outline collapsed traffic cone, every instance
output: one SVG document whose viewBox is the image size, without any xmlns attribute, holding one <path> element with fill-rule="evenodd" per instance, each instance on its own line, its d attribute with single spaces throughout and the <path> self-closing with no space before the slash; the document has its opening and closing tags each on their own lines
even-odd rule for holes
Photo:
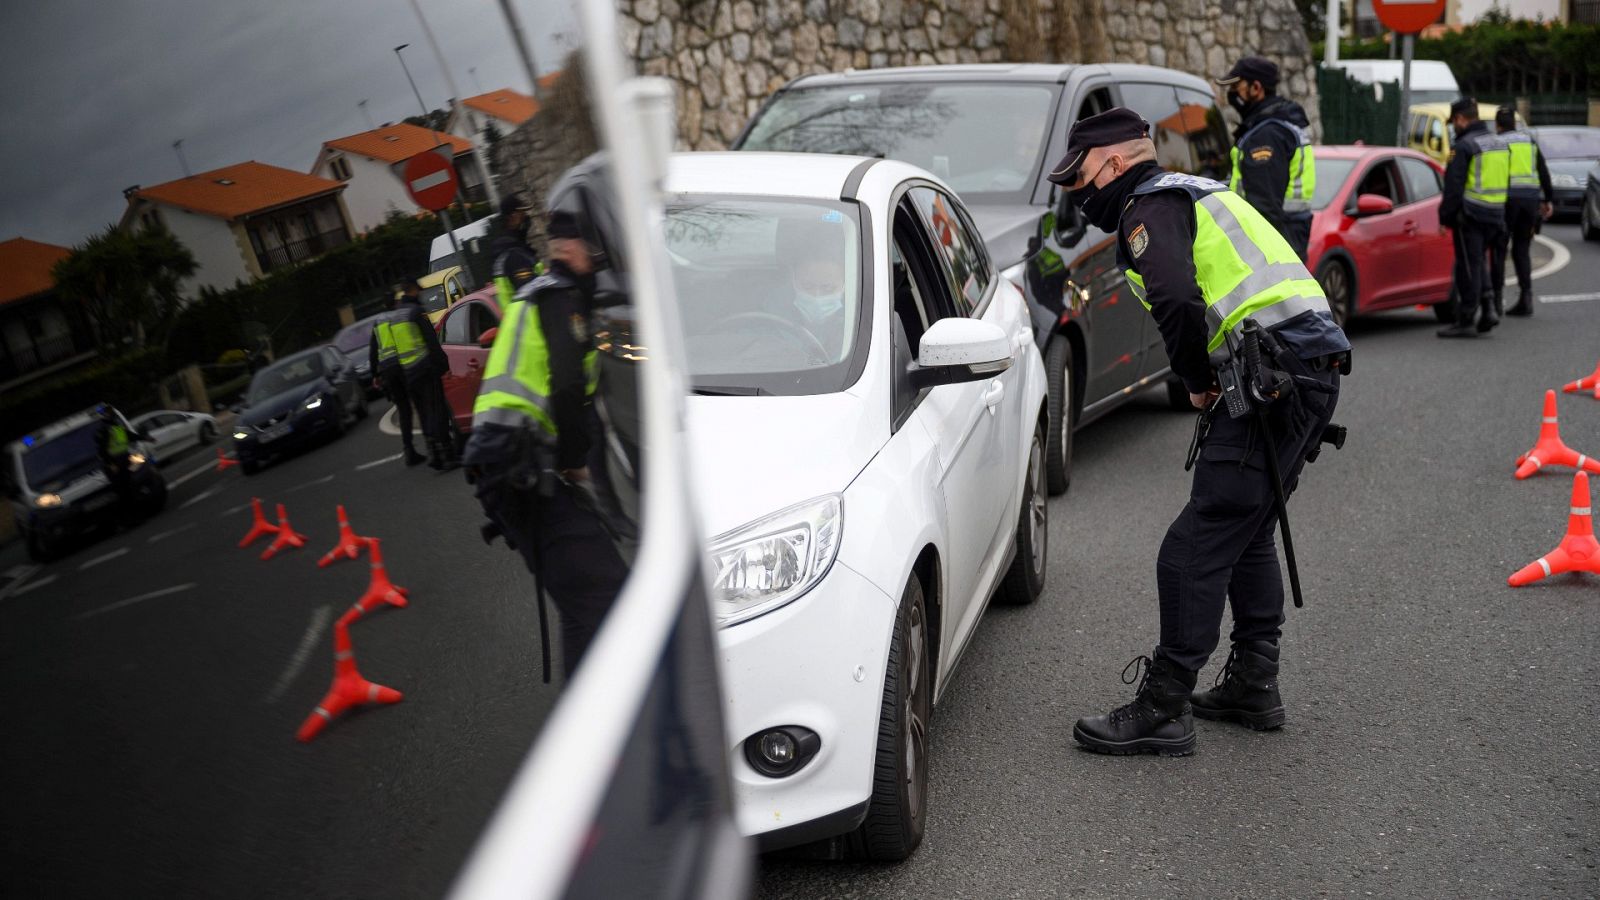
<svg viewBox="0 0 1600 900">
<path fill-rule="evenodd" d="M 216 471 L 221 472 L 230 467 L 239 466 L 238 459 L 231 459 L 225 456 L 222 449 L 219 446 L 216 450 L 217 458 Z"/>
<path fill-rule="evenodd" d="M 401 692 L 369 681 L 361 676 L 357 668 L 347 627 L 342 620 L 335 626 L 335 674 L 331 688 L 299 728 L 296 736 L 300 742 L 310 742 L 335 718 L 356 707 L 375 704 L 391 704 L 399 702 L 404 696 Z"/>
<path fill-rule="evenodd" d="M 1557 548 L 1512 575 L 1508 580 L 1509 586 L 1521 586 L 1557 574 L 1582 571 L 1600 574 L 1600 545 L 1594 534 L 1588 475 L 1580 471 L 1574 476 L 1574 480 L 1567 532 Z"/>
<path fill-rule="evenodd" d="M 344 625 L 354 621 L 385 604 L 403 609 L 408 603 L 408 590 L 394 585 L 388 577 L 381 553 L 381 541 L 376 538 L 367 538 L 366 541 L 371 561 L 371 575 L 367 589 L 360 599 L 340 618 L 339 624 Z"/>
<path fill-rule="evenodd" d="M 1560 465 L 1600 474 L 1600 462 L 1586 455 L 1578 453 L 1564 444 L 1559 434 L 1556 396 L 1554 390 L 1547 390 L 1539 439 L 1532 449 L 1518 457 L 1515 477 L 1523 480 L 1548 465 Z"/>
<path fill-rule="evenodd" d="M 264 515 L 259 498 L 253 498 L 251 503 L 253 511 L 253 523 L 251 529 L 238 543 L 238 547 L 242 548 L 247 546 L 259 537 L 268 534 L 276 534 L 279 527 L 267 521 Z"/>
<path fill-rule="evenodd" d="M 280 503 L 276 505 L 278 521 L 276 528 L 277 536 L 261 555 L 260 559 L 264 561 L 270 559 L 285 547 L 301 548 L 305 545 L 306 536 L 294 531 L 289 522 L 284 505 Z"/>
<path fill-rule="evenodd" d="M 1567 393 L 1574 393 L 1592 390 L 1594 399 L 1600 400 L 1600 363 L 1597 363 L 1595 370 L 1592 374 L 1565 385 L 1562 390 Z"/>
<path fill-rule="evenodd" d="M 342 505 L 337 505 L 337 514 L 339 529 L 339 540 L 335 547 L 322 557 L 317 567 L 325 567 L 340 559 L 358 559 L 361 549 L 372 539 L 356 535 L 348 520 L 345 509 Z"/>
</svg>

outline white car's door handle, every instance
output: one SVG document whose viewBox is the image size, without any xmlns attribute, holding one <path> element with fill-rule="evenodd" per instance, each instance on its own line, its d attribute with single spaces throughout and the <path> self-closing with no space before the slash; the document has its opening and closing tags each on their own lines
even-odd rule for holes
<svg viewBox="0 0 1600 900">
<path fill-rule="evenodd" d="M 983 396 L 984 404 L 992 411 L 1001 401 L 1005 392 L 1005 384 L 996 377 Z"/>
</svg>

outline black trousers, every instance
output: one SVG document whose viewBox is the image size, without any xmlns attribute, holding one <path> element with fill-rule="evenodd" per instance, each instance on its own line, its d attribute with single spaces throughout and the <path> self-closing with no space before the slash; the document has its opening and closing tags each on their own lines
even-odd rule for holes
<svg viewBox="0 0 1600 900">
<path fill-rule="evenodd" d="M 1486 251 L 1491 242 L 1501 231 L 1497 227 L 1474 222 L 1463 216 L 1454 230 L 1454 282 L 1457 298 L 1457 323 L 1470 326 L 1476 319 L 1480 306 L 1489 309 L 1493 294 L 1485 290 L 1488 282 Z"/>
<path fill-rule="evenodd" d="M 422 430 L 431 445 L 454 447 L 456 436 L 447 402 L 444 395 L 440 378 L 429 369 L 421 372 L 406 375 L 407 389 L 416 404 Z"/>
<path fill-rule="evenodd" d="M 1539 221 L 1539 200 L 1512 199 L 1507 202 L 1505 210 L 1508 229 L 1492 243 L 1489 280 L 1490 292 L 1497 296 L 1501 295 L 1505 281 L 1505 263 L 1509 243 L 1509 248 L 1520 291 L 1525 293 L 1531 290 L 1531 243 Z"/>
<path fill-rule="evenodd" d="M 379 373 L 384 391 L 395 407 L 403 450 L 408 454 L 414 454 L 413 433 L 413 416 L 412 412 L 413 402 L 405 377 L 398 369 Z"/>
<path fill-rule="evenodd" d="M 1196 463 L 1189 501 L 1168 529 L 1156 563 L 1160 616 L 1160 640 L 1156 653 L 1190 671 L 1201 669 L 1219 642 L 1224 604 L 1231 606 L 1233 618 L 1232 642 L 1278 641 L 1283 621 L 1284 594 L 1274 533 L 1278 520 L 1266 457 L 1267 448 L 1252 416 L 1232 420 L 1218 407 Z M 1294 359 L 1284 364 L 1333 388 L 1330 394 L 1300 388 L 1293 397 L 1272 407 L 1268 415 L 1286 493 L 1295 490 L 1307 454 L 1316 447 L 1336 408 L 1339 374 L 1333 370 L 1312 371 Z"/>
<path fill-rule="evenodd" d="M 493 472 L 479 478 L 478 496 L 485 510 L 499 526 L 554 603 L 560 614 L 563 670 L 570 679 L 627 579 L 628 569 L 597 515 L 581 506 L 570 488 L 559 484 L 551 497 L 540 496 L 534 491 L 511 488 Z"/>
<path fill-rule="evenodd" d="M 1286 219 L 1283 231 L 1283 235 L 1302 262 L 1307 261 L 1312 219 L 1310 214 L 1303 215 L 1291 215 Z"/>
</svg>

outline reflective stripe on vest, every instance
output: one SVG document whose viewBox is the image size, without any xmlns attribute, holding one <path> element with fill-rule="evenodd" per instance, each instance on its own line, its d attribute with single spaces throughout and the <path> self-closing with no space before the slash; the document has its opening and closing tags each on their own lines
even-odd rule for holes
<svg viewBox="0 0 1600 900">
<path fill-rule="evenodd" d="M 1523 132 L 1511 131 L 1500 136 L 1506 144 L 1508 153 L 1508 196 L 1527 197 L 1537 198 L 1541 192 L 1536 169 L 1536 157 L 1537 149 L 1530 136 Z"/>
<path fill-rule="evenodd" d="M 1288 212 L 1305 212 L 1310 210 L 1310 205 L 1315 189 L 1316 176 L 1314 150 L 1307 130 L 1284 120 L 1269 119 L 1257 125 L 1241 136 L 1231 151 L 1232 173 L 1228 188 L 1238 194 L 1242 181 L 1241 161 L 1242 157 L 1242 146 L 1255 132 L 1268 125 L 1275 124 L 1289 129 L 1298 141 L 1296 149 L 1289 162 L 1289 177 L 1286 185 L 1283 208 Z"/>
<path fill-rule="evenodd" d="M 508 307 L 484 368 L 484 377 L 474 404 L 474 427 L 484 424 L 536 428 L 553 439 L 559 432 L 552 415 L 549 402 L 550 382 L 548 346 L 535 302 L 519 300 Z M 593 396 L 598 386 L 597 352 L 592 349 L 585 354 L 586 393 Z"/>
<path fill-rule="evenodd" d="M 1188 189 L 1195 202 L 1196 236 L 1192 249 L 1197 281 L 1205 304 L 1208 329 L 1208 351 L 1217 362 L 1227 357 L 1226 334 L 1234 331 L 1247 316 L 1269 329 L 1306 312 L 1329 310 L 1324 292 L 1280 233 L 1242 198 L 1214 181 L 1215 190 L 1188 176 L 1175 177 L 1188 180 L 1170 183 Z M 1123 272 L 1139 302 L 1150 310 L 1142 277 L 1130 267 Z M 1163 175 L 1156 180 L 1157 187 L 1163 186 L 1176 176 Z"/>
<path fill-rule="evenodd" d="M 389 328 L 398 361 L 404 369 L 411 369 L 423 361 L 425 357 L 426 347 L 420 327 L 411 318 L 407 311 L 398 310 L 390 315 Z"/>
<path fill-rule="evenodd" d="M 381 367 L 396 361 L 398 355 L 398 349 L 389 319 L 385 318 L 375 323 L 374 328 L 378 344 L 377 364 Z"/>
<path fill-rule="evenodd" d="M 1509 182 L 1509 154 L 1506 141 L 1496 135 L 1478 134 L 1459 141 L 1473 152 L 1464 193 L 1466 202 L 1494 210 L 1502 209 L 1506 199 Z"/>
</svg>

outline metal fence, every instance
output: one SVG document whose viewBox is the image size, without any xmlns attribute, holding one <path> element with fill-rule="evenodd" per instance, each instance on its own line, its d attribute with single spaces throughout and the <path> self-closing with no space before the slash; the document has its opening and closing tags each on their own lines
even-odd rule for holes
<svg viewBox="0 0 1600 900">
<path fill-rule="evenodd" d="M 1547 93 L 1533 96 L 1519 97 L 1501 94 L 1479 95 L 1479 102 L 1518 106 L 1520 101 L 1527 101 L 1525 117 L 1528 124 L 1534 126 L 1559 125 L 1589 125 L 1589 98 L 1584 94 L 1563 94 Z"/>
</svg>

